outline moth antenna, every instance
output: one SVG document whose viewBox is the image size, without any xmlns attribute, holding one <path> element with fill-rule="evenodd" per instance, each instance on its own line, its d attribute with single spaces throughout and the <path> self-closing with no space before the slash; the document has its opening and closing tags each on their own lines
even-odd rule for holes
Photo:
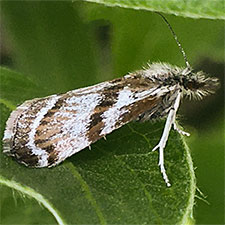
<svg viewBox="0 0 225 225">
<path fill-rule="evenodd" d="M 181 45 L 181 43 L 180 43 L 176 34 L 168 21 L 165 16 L 164 16 L 160 13 L 158 12 L 154 12 L 161 16 L 164 21 L 167 25 L 171 32 L 180 50 L 184 58 L 186 66 L 188 67 L 186 68 L 190 68 L 190 65 L 187 59 L 187 57 L 185 52 Z"/>
</svg>

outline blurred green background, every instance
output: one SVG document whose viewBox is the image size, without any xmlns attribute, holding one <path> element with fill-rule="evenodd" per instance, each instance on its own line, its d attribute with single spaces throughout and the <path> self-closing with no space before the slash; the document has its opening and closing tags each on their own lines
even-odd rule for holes
<svg viewBox="0 0 225 225">
<path fill-rule="evenodd" d="M 110 8 L 98 4 L 78 2 L 2 2 L 1 29 L 1 65 L 8 67 L 24 74 L 29 74 L 29 78 L 43 88 L 43 96 L 48 94 L 59 93 L 93 84 L 120 76 L 141 68 L 148 62 L 162 61 L 181 66 L 185 65 L 181 54 L 168 28 L 159 16 L 152 12 L 131 10 L 114 7 Z M 212 76 L 217 76 L 221 81 L 221 87 L 216 94 L 208 97 L 201 102 L 190 102 L 185 100 L 179 112 L 179 122 L 192 134 L 190 138 L 186 138 L 192 154 L 197 178 L 197 186 L 206 197 L 207 203 L 197 197 L 193 215 L 197 224 L 224 224 L 224 92 L 224 22 L 220 20 L 194 19 L 165 15 L 174 29 L 186 52 L 191 65 L 197 70 L 203 70 Z M 22 224 L 26 223 L 35 224 L 54 224 L 54 218 L 34 200 L 23 198 L 8 188 L 1 186 L 1 217 L 2 223 L 9 224 L 15 223 L 14 217 Z M 197 194 L 200 198 L 204 198 L 198 191 Z M 30 217 L 30 222 L 24 219 Z M 76 83 L 72 82 L 76 76 Z"/>
</svg>

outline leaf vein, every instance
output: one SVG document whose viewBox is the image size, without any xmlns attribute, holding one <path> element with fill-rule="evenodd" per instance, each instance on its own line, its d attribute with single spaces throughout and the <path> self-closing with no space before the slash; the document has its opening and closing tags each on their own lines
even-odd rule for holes
<svg viewBox="0 0 225 225">
<path fill-rule="evenodd" d="M 106 225 L 107 223 L 100 208 L 97 203 L 93 195 L 92 194 L 90 189 L 87 183 L 86 182 L 79 173 L 76 169 L 74 165 L 71 163 L 66 163 L 66 165 L 74 176 L 78 179 L 83 189 L 86 193 L 86 197 L 88 201 L 89 200 L 92 206 L 95 210 L 98 217 L 100 221 L 100 224 Z"/>
<path fill-rule="evenodd" d="M 54 208 L 52 204 L 39 193 L 38 193 L 33 189 L 27 186 L 23 185 L 20 184 L 12 180 L 5 179 L 4 177 L 0 176 L 0 184 L 4 185 L 20 192 L 23 194 L 33 198 L 40 203 L 53 215 L 59 225 L 64 225 L 66 224 L 63 219 L 60 215 L 58 211 Z"/>
</svg>

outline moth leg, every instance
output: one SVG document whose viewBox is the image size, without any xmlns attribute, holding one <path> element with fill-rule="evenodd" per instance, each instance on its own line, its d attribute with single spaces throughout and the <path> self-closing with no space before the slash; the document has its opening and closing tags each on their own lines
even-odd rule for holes
<svg viewBox="0 0 225 225">
<path fill-rule="evenodd" d="M 105 135 L 104 137 L 103 135 L 104 140 L 107 140 Z"/>
<path fill-rule="evenodd" d="M 91 150 L 91 145 L 88 146 L 89 150 Z"/>
<path fill-rule="evenodd" d="M 168 178 L 164 165 L 164 149 L 166 145 L 166 143 L 168 139 L 169 133 L 173 124 L 175 123 L 176 113 L 178 109 L 180 101 L 180 96 L 181 96 L 180 92 L 178 92 L 174 105 L 169 112 L 164 129 L 162 136 L 158 144 L 158 145 L 155 146 L 152 151 L 154 151 L 159 148 L 159 161 L 158 165 L 160 166 L 160 169 L 164 179 L 167 186 L 170 187 L 171 185 Z"/>
<path fill-rule="evenodd" d="M 189 133 L 184 131 L 178 127 L 175 121 L 174 120 L 173 126 L 175 131 L 176 130 L 179 134 L 182 134 L 180 135 L 190 136 L 190 134 Z"/>
</svg>

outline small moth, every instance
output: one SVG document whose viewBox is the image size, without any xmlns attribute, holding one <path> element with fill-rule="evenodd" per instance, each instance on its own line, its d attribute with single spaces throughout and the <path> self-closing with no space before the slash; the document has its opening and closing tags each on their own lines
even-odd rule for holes
<svg viewBox="0 0 225 225">
<path fill-rule="evenodd" d="M 218 85 L 218 78 L 207 78 L 203 72 L 193 72 L 186 59 L 186 56 L 171 27 L 170 28 L 186 61 L 186 68 L 181 68 L 165 63 L 152 63 L 142 70 L 137 71 L 116 79 L 88 87 L 70 91 L 64 94 L 57 95 L 53 95 L 43 98 L 38 98 L 26 101 L 12 112 L 7 122 L 3 140 L 3 152 L 16 158 L 17 161 L 31 167 L 49 167 L 57 165 L 68 157 L 80 151 L 115 130 L 133 120 L 142 121 L 167 118 L 162 136 L 158 144 L 153 149 L 153 151 L 159 149 L 159 163 L 160 169 L 167 186 L 171 186 L 164 166 L 164 151 L 171 127 L 183 135 L 190 135 L 178 128 L 175 121 L 181 98 L 187 96 L 200 99 L 204 96 L 213 93 Z"/>
</svg>

